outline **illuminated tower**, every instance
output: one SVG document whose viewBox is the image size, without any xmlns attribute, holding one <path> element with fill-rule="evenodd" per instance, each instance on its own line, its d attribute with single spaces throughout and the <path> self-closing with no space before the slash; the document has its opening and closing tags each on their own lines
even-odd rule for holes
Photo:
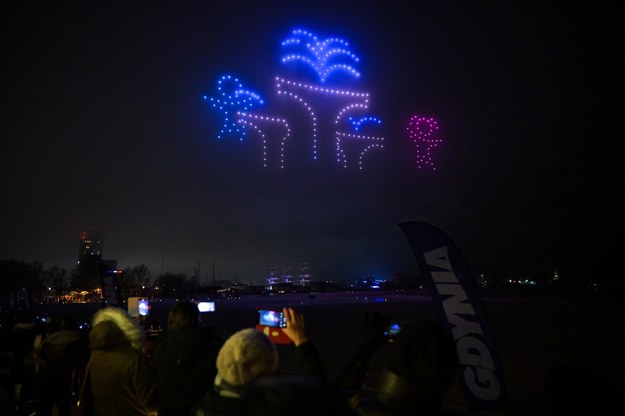
<svg viewBox="0 0 625 416">
<path fill-rule="evenodd" d="M 95 233 L 93 229 L 88 230 L 90 231 L 82 231 L 80 238 L 80 243 L 78 259 L 78 264 L 89 262 L 95 263 L 102 260 L 102 241 L 100 237 Z"/>
</svg>

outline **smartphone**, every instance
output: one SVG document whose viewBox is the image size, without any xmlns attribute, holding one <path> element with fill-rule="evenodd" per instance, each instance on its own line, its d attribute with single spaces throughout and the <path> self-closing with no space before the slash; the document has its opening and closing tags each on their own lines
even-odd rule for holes
<svg viewBox="0 0 625 416">
<path fill-rule="evenodd" d="M 199 302 L 197 305 L 199 312 L 215 312 L 215 302 L 211 301 L 202 301 L 204 302 Z"/>
<path fill-rule="evenodd" d="M 384 332 L 384 335 L 388 337 L 389 341 L 393 341 L 396 336 L 400 333 L 404 322 L 402 321 L 391 321 L 391 322 Z"/>
<path fill-rule="evenodd" d="M 138 299 L 138 304 L 137 304 L 139 315 L 144 317 L 148 315 L 149 313 L 149 300 L 145 298 L 142 298 Z"/>
<path fill-rule="evenodd" d="M 257 324 L 260 325 L 277 328 L 286 328 L 286 319 L 282 310 L 280 309 L 267 309 L 257 308 Z"/>
</svg>

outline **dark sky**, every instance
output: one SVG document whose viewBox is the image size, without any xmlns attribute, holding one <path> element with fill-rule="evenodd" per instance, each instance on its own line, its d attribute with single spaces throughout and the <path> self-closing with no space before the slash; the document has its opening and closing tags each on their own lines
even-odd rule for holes
<svg viewBox="0 0 625 416">
<path fill-rule="evenodd" d="M 453 1 L 431 2 L 321 2 L 231 1 L 35 2 L 12 1 L 2 4 L 3 45 L 0 259 L 16 259 L 71 269 L 76 263 L 80 231 L 96 226 L 104 238 L 104 258 L 117 260 L 119 269 L 144 263 L 154 272 L 190 273 L 199 263 L 201 276 L 207 278 L 214 262 L 217 277 L 259 283 L 273 266 L 308 264 L 313 278 L 346 281 L 368 276 L 387 277 L 395 272 L 416 272 L 416 261 L 398 223 L 423 220 L 445 231 L 459 245 L 475 274 L 524 267 L 578 274 L 602 268 L 612 255 L 602 248 L 617 231 L 621 189 L 617 166 L 608 156 L 616 152 L 616 110 L 608 104 L 615 97 L 617 45 L 610 10 L 599 11 L 579 3 L 527 5 Z M 321 86 L 308 66 L 300 62 L 281 63 L 287 51 L 281 44 L 298 27 L 323 38 L 338 37 L 349 42 L 349 50 L 358 56 L 358 80 L 339 71 L 322 85 L 370 94 L 368 113 L 383 120 L 371 133 L 384 138 L 384 148 L 369 152 L 361 170 L 339 167 L 329 152 L 315 161 L 311 155 L 311 121 L 303 107 L 276 93 L 275 76 Z M 252 110 L 258 113 L 287 119 L 292 129 L 284 168 L 263 165 L 260 136 L 249 130 L 244 142 L 231 135 L 217 140 L 222 118 L 202 97 L 215 97 L 218 78 L 230 73 L 265 100 Z M 436 118 L 440 143 L 431 154 L 437 170 L 416 167 L 416 148 L 405 131 L 412 114 Z M 314 96 L 320 119 L 319 144 L 333 143 L 333 106 Z"/>
</svg>

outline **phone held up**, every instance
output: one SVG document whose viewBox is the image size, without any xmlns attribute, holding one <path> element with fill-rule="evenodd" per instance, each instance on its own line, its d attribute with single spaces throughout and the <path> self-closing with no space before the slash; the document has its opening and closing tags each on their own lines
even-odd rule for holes
<svg viewBox="0 0 625 416">
<path fill-rule="evenodd" d="M 215 302 L 213 301 L 202 301 L 197 303 L 197 306 L 200 313 L 210 312 L 214 312 L 216 311 L 215 306 Z"/>
<path fill-rule="evenodd" d="M 256 308 L 256 329 L 261 331 L 267 335 L 272 343 L 279 344 L 289 344 L 293 341 L 282 331 L 287 327 L 285 316 L 282 309 L 264 308 Z"/>
<path fill-rule="evenodd" d="M 140 317 L 145 317 L 149 315 L 149 311 L 150 309 L 149 304 L 149 300 L 146 298 L 141 298 L 139 299 L 138 300 L 138 312 Z"/>
<path fill-rule="evenodd" d="M 257 308 L 257 319 L 256 321 L 257 325 L 260 325 L 273 328 L 286 328 L 286 319 L 282 310 L 280 309 L 269 309 Z"/>
</svg>

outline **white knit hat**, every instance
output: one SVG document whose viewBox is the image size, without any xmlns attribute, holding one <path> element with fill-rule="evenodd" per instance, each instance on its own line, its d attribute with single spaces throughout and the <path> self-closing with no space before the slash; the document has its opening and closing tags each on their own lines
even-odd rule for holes
<svg viewBox="0 0 625 416">
<path fill-rule="evenodd" d="M 278 367 L 278 353 L 276 347 L 267 336 L 262 332 L 253 328 L 246 328 L 235 333 L 227 339 L 219 351 L 216 364 L 218 372 L 218 378 L 233 386 L 243 386 L 265 375 L 274 374 Z"/>
</svg>

